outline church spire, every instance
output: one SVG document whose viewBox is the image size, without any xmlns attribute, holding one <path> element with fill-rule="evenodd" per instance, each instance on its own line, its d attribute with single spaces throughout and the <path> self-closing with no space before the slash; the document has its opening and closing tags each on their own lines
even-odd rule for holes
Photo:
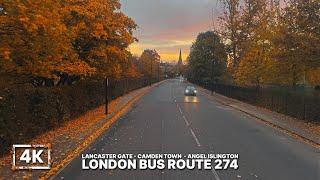
<svg viewBox="0 0 320 180">
<path fill-rule="evenodd" d="M 176 67 L 177 67 L 178 74 L 181 75 L 182 75 L 182 70 L 183 66 L 182 68 L 183 64 L 182 59 L 182 53 L 180 48 L 179 57 L 178 63 Z"/>
<path fill-rule="evenodd" d="M 182 53 L 180 48 L 179 59 L 178 64 L 179 66 L 182 65 Z"/>
</svg>

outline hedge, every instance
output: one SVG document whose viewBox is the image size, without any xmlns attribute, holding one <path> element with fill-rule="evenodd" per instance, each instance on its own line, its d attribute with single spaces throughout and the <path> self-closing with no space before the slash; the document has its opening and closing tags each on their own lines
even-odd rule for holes
<svg viewBox="0 0 320 180">
<path fill-rule="evenodd" d="M 62 123 L 77 117 L 89 110 L 97 107 L 105 103 L 105 85 L 103 80 L 101 81 L 92 81 L 80 82 L 75 85 L 60 87 L 47 87 L 36 88 L 32 87 L 22 88 L 11 88 L 0 91 L 0 142 L 1 146 L 0 151 L 0 155 L 4 155 L 9 149 L 12 144 L 26 143 L 38 135 L 54 128 L 61 126 Z M 118 97 L 129 91 L 148 85 L 150 81 L 144 78 L 140 78 L 138 79 L 129 79 L 114 81 L 110 81 L 109 98 L 112 99 Z"/>
</svg>

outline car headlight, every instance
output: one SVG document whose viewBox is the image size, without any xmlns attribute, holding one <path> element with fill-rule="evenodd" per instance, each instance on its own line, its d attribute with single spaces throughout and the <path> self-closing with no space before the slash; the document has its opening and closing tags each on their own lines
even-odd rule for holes
<svg viewBox="0 0 320 180">
<path fill-rule="evenodd" d="M 189 93 L 189 90 L 185 90 L 186 93 Z"/>
<path fill-rule="evenodd" d="M 197 90 L 194 90 L 194 93 L 197 93 Z"/>
</svg>

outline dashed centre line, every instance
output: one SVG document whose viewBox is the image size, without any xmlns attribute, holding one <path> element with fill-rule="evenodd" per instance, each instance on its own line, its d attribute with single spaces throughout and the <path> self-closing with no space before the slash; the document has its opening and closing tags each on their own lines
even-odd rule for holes
<svg viewBox="0 0 320 180">
<path fill-rule="evenodd" d="M 190 126 L 190 124 L 184 115 L 182 116 L 185 122 L 188 127 Z"/>
<path fill-rule="evenodd" d="M 187 119 L 183 114 L 181 107 L 177 104 L 177 106 L 185 122 L 193 137 L 196 142 L 197 146 L 200 147 L 201 145 L 197 137 L 194 132 L 190 126 L 190 124 Z"/>
<path fill-rule="evenodd" d="M 193 130 L 190 128 L 189 128 L 192 135 L 196 142 L 198 147 L 202 146 L 201 145 Z"/>
<path fill-rule="evenodd" d="M 183 115 L 183 113 L 179 105 L 178 104 L 178 108 L 181 114 Z"/>
<path fill-rule="evenodd" d="M 216 180 L 221 180 L 216 171 L 214 170 L 216 169 L 211 169 L 211 171 L 213 174 Z"/>
<path fill-rule="evenodd" d="M 185 116 L 183 114 L 181 107 L 177 104 L 176 104 L 178 108 L 180 113 L 181 113 L 182 117 L 184 120 L 188 128 L 192 135 L 194 140 L 195 140 L 198 147 L 201 147 L 200 141 L 198 139 L 196 135 L 192 129 L 189 122 Z M 211 171 L 216 180 L 221 180 L 216 171 L 214 170 L 216 169 L 211 169 Z M 176 100 L 175 101 L 176 103 Z"/>
</svg>

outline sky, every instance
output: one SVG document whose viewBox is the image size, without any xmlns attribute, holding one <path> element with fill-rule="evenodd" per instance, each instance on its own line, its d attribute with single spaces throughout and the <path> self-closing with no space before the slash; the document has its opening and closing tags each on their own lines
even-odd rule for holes
<svg viewBox="0 0 320 180">
<path fill-rule="evenodd" d="M 217 1 L 219 0 L 120 0 L 122 5 L 121 10 L 135 21 L 139 27 L 134 34 L 140 41 L 131 45 L 129 50 L 135 55 L 140 56 L 144 49 L 155 49 L 160 55 L 162 60 L 167 61 L 177 61 L 179 56 L 179 50 L 182 49 L 183 60 L 185 60 L 189 53 L 192 43 L 200 32 L 204 32 L 212 29 L 213 25 L 213 16 L 218 16 L 221 12 L 221 8 Z"/>
</svg>

